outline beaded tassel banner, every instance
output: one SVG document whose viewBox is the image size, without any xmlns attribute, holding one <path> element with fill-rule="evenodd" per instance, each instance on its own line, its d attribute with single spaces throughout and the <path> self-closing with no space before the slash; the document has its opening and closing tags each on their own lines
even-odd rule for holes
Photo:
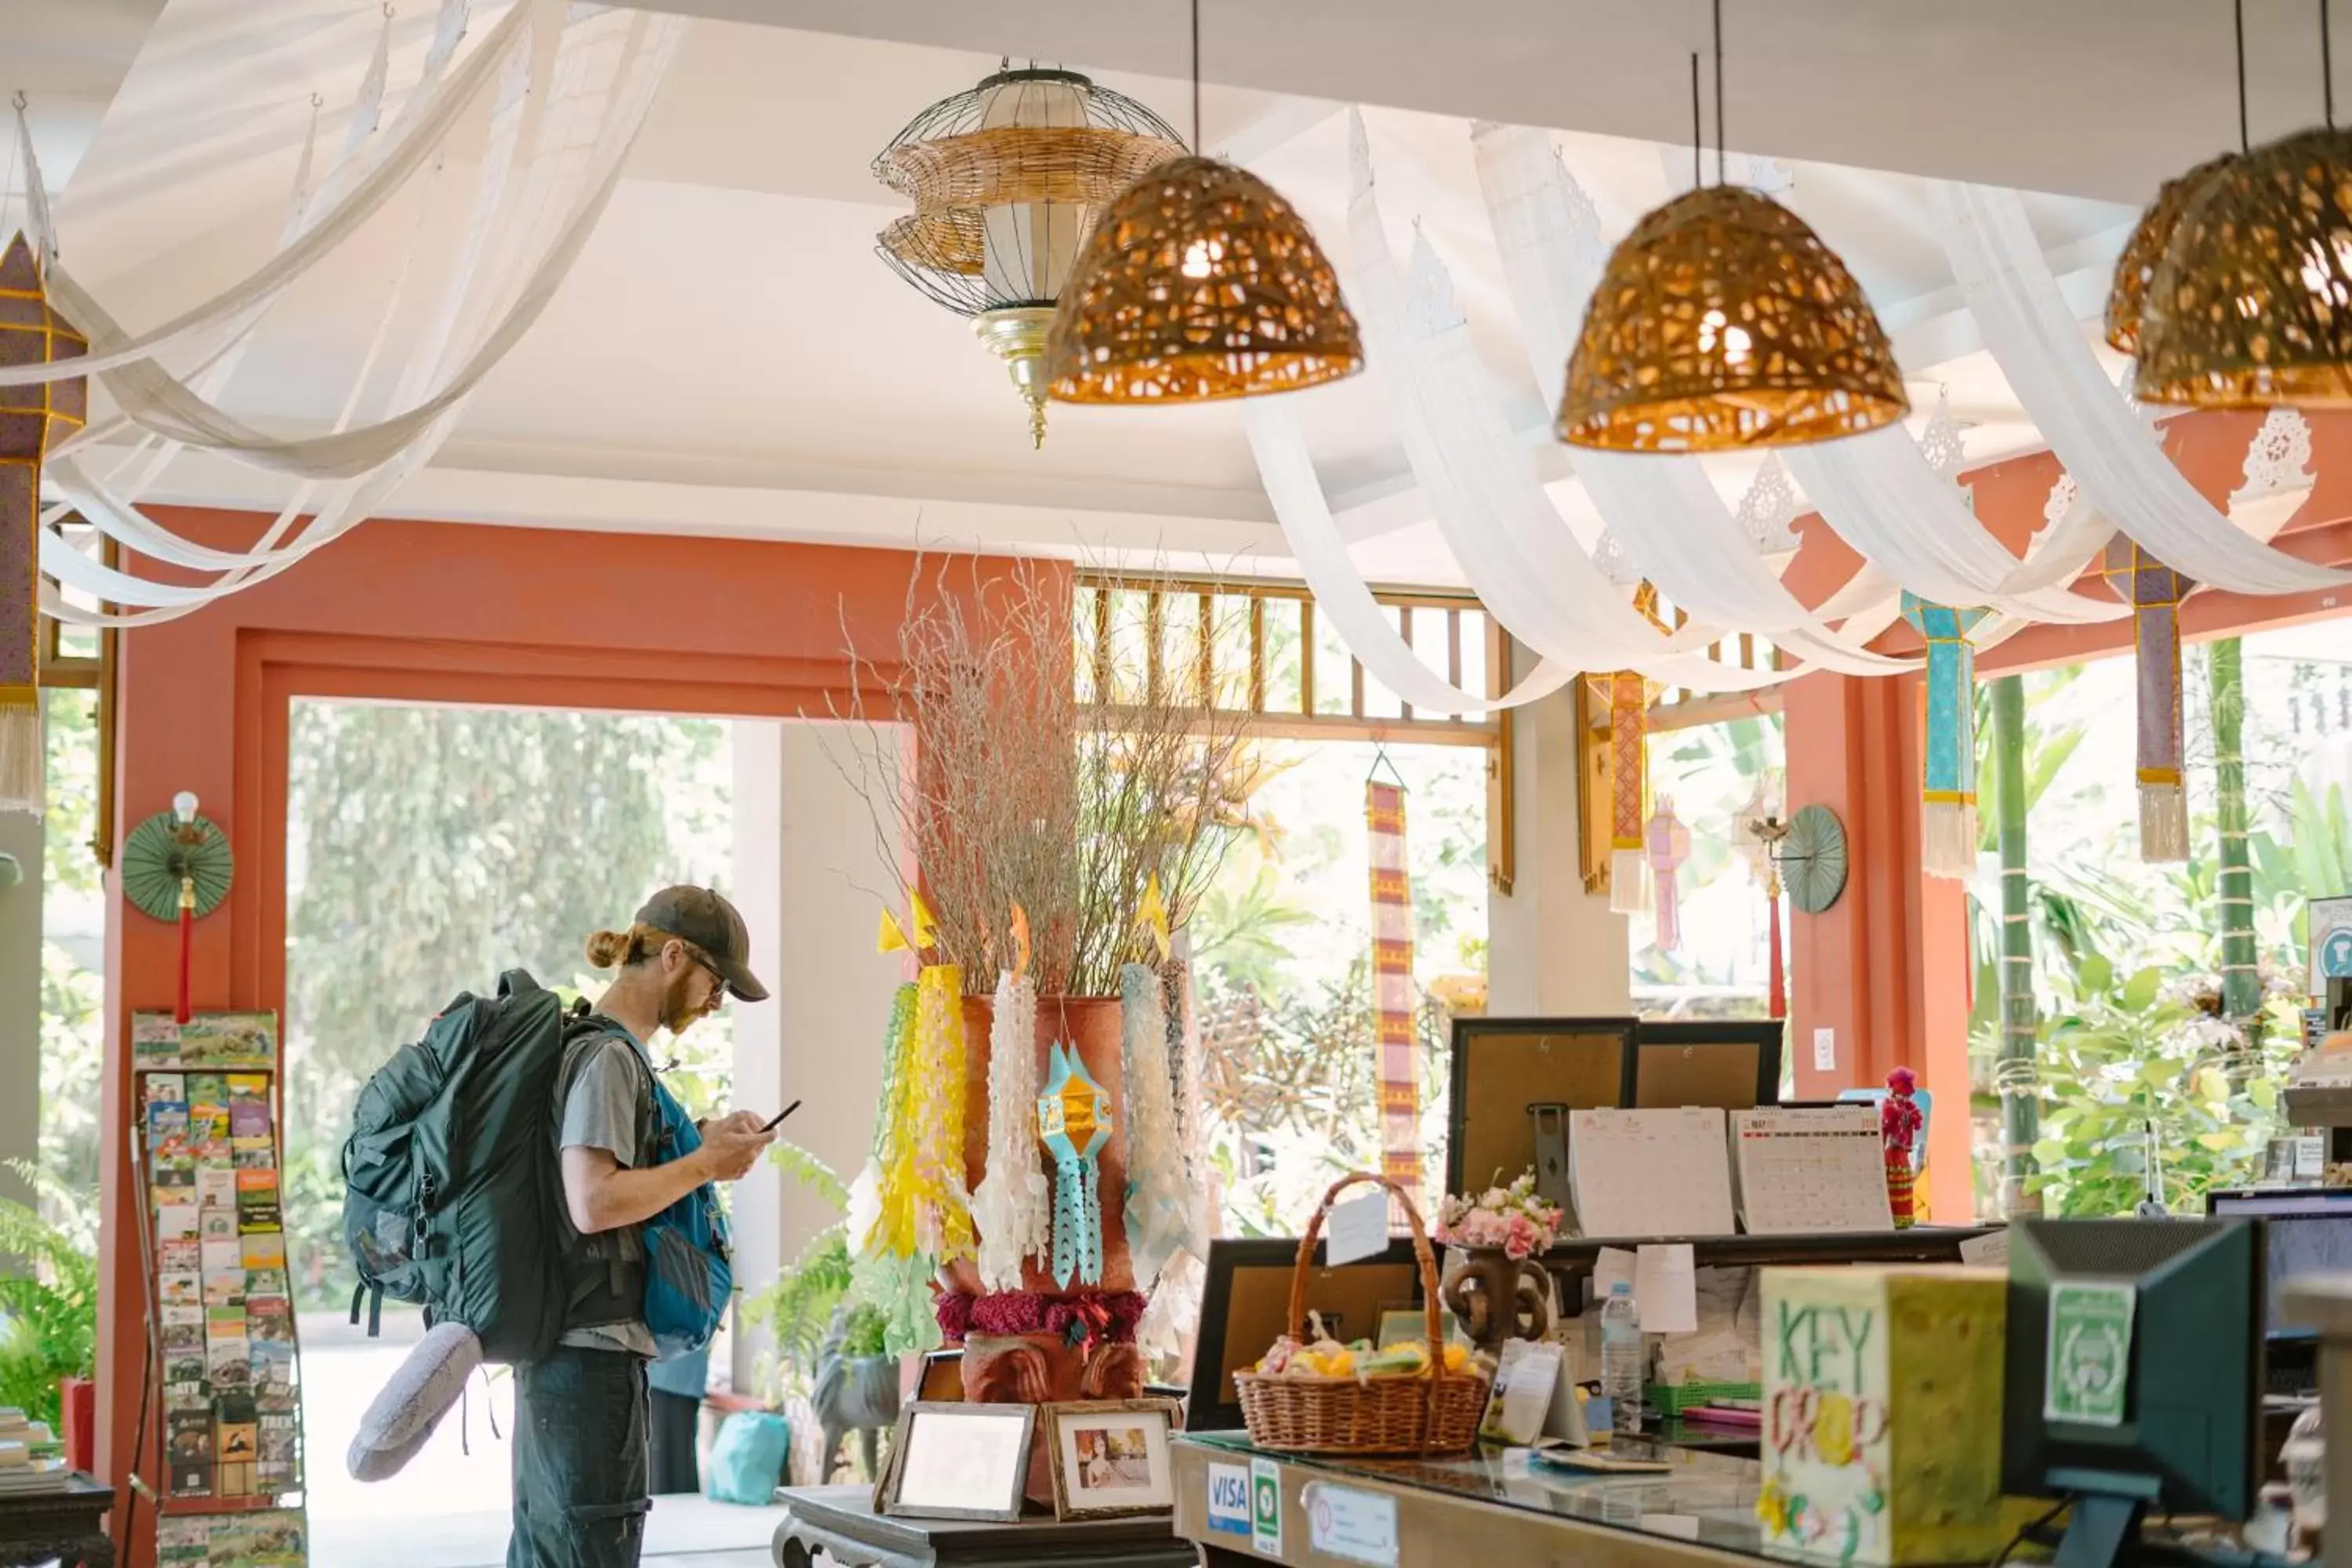
<svg viewBox="0 0 2352 1568">
<path fill-rule="evenodd" d="M 846 1228 L 853 1246 L 852 1294 L 857 1300 L 874 1306 L 884 1316 L 886 1346 L 892 1355 L 929 1350 L 939 1342 L 939 1331 L 930 1309 L 929 1284 L 937 1268 L 931 1258 L 890 1251 L 883 1229 L 885 1172 L 898 1169 L 911 1131 L 907 1099 L 909 1078 L 908 1062 L 915 1033 L 918 985 L 907 982 L 897 988 L 885 1037 L 883 1081 L 868 1162 L 850 1187 Z"/>
<path fill-rule="evenodd" d="M 1126 1124 L 1128 1183 L 1123 1212 L 1137 1288 L 1149 1293 L 1167 1261 L 1192 1242 L 1189 1193 L 1168 1068 L 1168 1033 L 1160 974 L 1143 964 L 1130 963 L 1122 968 L 1122 1081 L 1129 1088 Z"/>
<path fill-rule="evenodd" d="M 1040 1087 L 1035 1047 L 1037 1009 L 1034 982 L 1025 974 L 1003 972 L 994 1000 L 988 1081 L 989 1119 L 986 1173 L 972 1200 L 972 1217 L 978 1232 L 978 1269 L 982 1287 L 991 1291 L 1015 1291 L 1023 1287 L 1024 1264 L 1030 1258 L 1045 1258 L 1051 1241 L 1052 1197 L 1038 1152 L 1035 1121 Z"/>
<path fill-rule="evenodd" d="M 2133 605 L 2137 706 L 2137 773 L 2141 859 L 2145 862 L 2185 861 L 2189 858 L 2189 836 L 2183 764 L 2182 670 L 2178 605 L 2192 584 L 2120 533 L 2108 546 L 2103 573 L 2114 588 Z"/>
<path fill-rule="evenodd" d="M 1612 847 L 1609 879 L 1611 910 L 1620 913 L 1644 913 L 1652 908 L 1653 880 L 1645 862 L 1646 732 L 1648 709 L 1653 695 L 1650 682 L 1638 672 L 1628 670 L 1593 679 L 1608 686 L 1612 789 Z"/>
<path fill-rule="evenodd" d="M 0 389 L 0 809 L 41 813 L 45 803 L 44 760 L 38 676 L 38 551 L 41 468 L 47 450 L 83 426 L 87 410 L 87 383 L 75 378 Z M 26 236 L 19 232 L 0 257 L 0 365 L 44 364 L 85 354 L 87 342 L 47 303 L 41 265 Z"/>
<path fill-rule="evenodd" d="M 1927 714 L 1923 752 L 1921 864 L 1926 874 L 1963 879 L 1974 874 L 1977 859 L 1976 777 L 1973 650 L 1967 635 L 1987 614 L 1982 608 L 1957 608 L 1932 603 L 1906 591 L 1902 597 L 1902 615 L 1927 643 Z"/>
<path fill-rule="evenodd" d="M 1690 858 L 1690 830 L 1679 821 L 1670 797 L 1660 795 L 1656 810 L 1645 827 L 1646 859 L 1654 883 L 1655 931 L 1654 945 L 1659 952 L 1678 952 L 1682 946 L 1679 927 L 1679 868 Z"/>
<path fill-rule="evenodd" d="M 1404 1189 L 1404 1200 L 1419 1205 L 1422 1164 L 1419 1089 L 1422 1065 L 1413 1007 L 1414 930 L 1405 838 L 1405 791 L 1396 784 L 1367 781 L 1366 804 L 1370 877 L 1375 1029 L 1384 1177 Z M 1402 1203 L 1391 1199 L 1391 1229 L 1403 1226 Z"/>
<path fill-rule="evenodd" d="M 1099 1194 L 1099 1152 L 1109 1139 L 1113 1120 L 1106 1095 L 1087 1071 L 1074 1045 L 1055 1044 L 1050 1047 L 1045 1088 L 1036 1106 L 1040 1137 L 1055 1161 L 1055 1207 L 1050 1274 L 1064 1290 L 1073 1284 L 1099 1285 L 1103 1276 L 1103 1244 Z"/>
</svg>

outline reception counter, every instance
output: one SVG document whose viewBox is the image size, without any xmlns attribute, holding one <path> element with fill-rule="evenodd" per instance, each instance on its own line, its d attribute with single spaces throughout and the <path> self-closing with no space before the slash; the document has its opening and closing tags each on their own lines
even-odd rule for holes
<svg viewBox="0 0 2352 1568">
<path fill-rule="evenodd" d="M 1360 1460 L 1258 1455 L 1240 1433 L 1180 1437 L 1172 1450 L 1177 1534 L 1201 1546 L 1209 1564 L 1279 1562 L 1296 1568 L 1406 1568 L 1424 1564 L 1548 1565 L 1573 1562 L 1580 1568 L 1635 1568 L 1761 1558 L 1767 1554 L 1754 1510 L 1761 1472 L 1754 1460 L 1643 1444 L 1622 1445 L 1626 1451 L 1663 1458 L 1673 1467 L 1665 1475 L 1579 1475 L 1533 1464 L 1524 1451 L 1486 1450 L 1451 1459 Z M 1270 1505 L 1279 1521 L 1268 1530 L 1264 1515 Z"/>
</svg>

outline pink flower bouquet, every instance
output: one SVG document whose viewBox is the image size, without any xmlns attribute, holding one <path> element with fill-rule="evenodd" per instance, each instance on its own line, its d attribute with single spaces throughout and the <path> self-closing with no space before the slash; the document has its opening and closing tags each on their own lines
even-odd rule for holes
<svg viewBox="0 0 2352 1568">
<path fill-rule="evenodd" d="M 1499 1248 L 1514 1260 L 1523 1260 L 1549 1247 L 1556 1237 L 1562 1219 L 1561 1210 L 1536 1196 L 1534 1173 L 1529 1171 L 1507 1186 L 1494 1186 L 1478 1194 L 1449 1195 L 1441 1202 L 1436 1238 L 1454 1247 Z"/>
</svg>

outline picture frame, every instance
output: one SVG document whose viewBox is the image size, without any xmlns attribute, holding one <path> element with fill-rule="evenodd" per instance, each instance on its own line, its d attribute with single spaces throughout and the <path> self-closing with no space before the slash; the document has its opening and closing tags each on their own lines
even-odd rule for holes
<svg viewBox="0 0 2352 1568">
<path fill-rule="evenodd" d="M 1300 1245 L 1296 1237 L 1220 1237 L 1210 1241 L 1202 1304 L 1185 1405 L 1187 1429 L 1193 1432 L 1238 1431 L 1245 1426 L 1232 1373 L 1254 1366 L 1277 1336 L 1287 1331 L 1289 1291 Z M 1326 1325 L 1346 1339 L 1374 1334 L 1381 1311 L 1419 1303 L 1422 1279 L 1410 1239 L 1395 1238 L 1382 1252 L 1336 1268 L 1313 1261 L 1308 1268 L 1307 1307 L 1323 1316 Z"/>
<path fill-rule="evenodd" d="M 902 1407 L 879 1496 L 879 1511 L 888 1517 L 1011 1522 L 1020 1521 L 1036 1415 L 1036 1406 L 918 1401 Z"/>
<path fill-rule="evenodd" d="M 1685 1105 L 1745 1110 L 1778 1104 L 1787 1026 L 1782 1020 L 1643 1020 L 1637 1025 L 1630 1104 L 1635 1109 L 1674 1109 Z"/>
<path fill-rule="evenodd" d="M 1445 1184 L 1449 1194 L 1481 1189 L 1498 1176 L 1507 1181 L 1537 1164 L 1537 1140 L 1529 1110 L 1537 1105 L 1559 1105 L 1568 1110 L 1633 1106 L 1639 1021 L 1632 1016 L 1526 1018 L 1456 1017 L 1453 1024 Z"/>
<path fill-rule="evenodd" d="M 1044 1406 L 1045 1440 L 1047 1444 L 1056 1519 L 1063 1521 L 1122 1518 L 1172 1513 L 1175 1502 L 1170 1441 L 1181 1427 L 1181 1405 L 1174 1400 L 1147 1399 L 1061 1403 Z"/>
</svg>

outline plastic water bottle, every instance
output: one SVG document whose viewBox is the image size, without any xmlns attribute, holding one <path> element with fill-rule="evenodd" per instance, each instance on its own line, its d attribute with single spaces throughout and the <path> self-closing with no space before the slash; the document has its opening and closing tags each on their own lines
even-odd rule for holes
<svg viewBox="0 0 2352 1568">
<path fill-rule="evenodd" d="M 1639 1437 L 1642 1431 L 1642 1404 L 1647 1349 L 1630 1281 L 1615 1280 L 1601 1310 L 1601 1393 L 1610 1400 L 1612 1432 Z"/>
</svg>

